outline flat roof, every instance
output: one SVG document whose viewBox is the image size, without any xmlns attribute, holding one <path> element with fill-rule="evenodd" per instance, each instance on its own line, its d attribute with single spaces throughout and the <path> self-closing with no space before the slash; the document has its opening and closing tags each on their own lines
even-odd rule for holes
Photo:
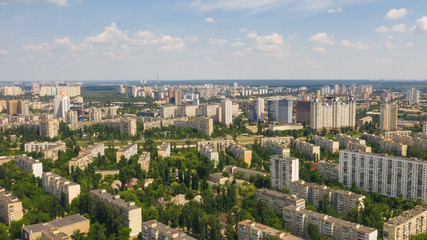
<svg viewBox="0 0 427 240">
<path fill-rule="evenodd" d="M 395 156 L 386 155 L 380 154 L 371 153 L 354 151 L 346 149 L 342 150 L 340 150 L 340 154 L 342 152 L 350 153 L 361 154 L 370 156 L 386 158 L 391 159 L 405 161 L 412 162 L 416 162 L 424 164 L 427 164 L 427 161 L 420 160 L 416 158 L 406 158 Z"/>
<path fill-rule="evenodd" d="M 109 193 L 104 189 L 98 189 L 90 191 L 91 194 L 111 204 L 127 210 L 141 209 L 140 208 L 140 207 L 134 204 L 136 203 L 133 202 L 127 202 L 123 199 L 120 198 L 119 195 L 112 195 Z"/>
<path fill-rule="evenodd" d="M 36 224 L 25 226 L 23 228 L 26 232 L 33 233 L 41 232 L 52 228 L 61 228 L 70 225 L 89 220 L 84 217 L 78 214 L 77 214 L 70 216 L 59 219 L 44 223 Z"/>
<path fill-rule="evenodd" d="M 62 183 L 69 182 L 69 185 L 73 186 L 74 185 L 80 185 L 66 178 L 52 172 L 45 172 L 44 171 L 43 176 L 50 176 L 54 178 L 58 178 Z"/>
</svg>

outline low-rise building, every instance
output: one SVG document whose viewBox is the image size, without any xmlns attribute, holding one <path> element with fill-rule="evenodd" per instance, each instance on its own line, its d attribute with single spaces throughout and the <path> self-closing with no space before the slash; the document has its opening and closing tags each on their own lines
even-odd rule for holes
<svg viewBox="0 0 427 240">
<path fill-rule="evenodd" d="M 14 156 L 1 156 L 0 159 L 0 165 L 2 165 L 6 163 L 14 160 Z"/>
<path fill-rule="evenodd" d="M 427 220 L 426 222 L 427 214 L 427 207 L 423 206 L 417 206 L 413 209 L 409 210 L 402 213 L 402 215 L 391 218 L 388 221 L 384 223 L 383 228 L 383 240 L 403 240 L 410 239 L 412 235 L 418 235 L 426 232 L 427 228 Z"/>
<path fill-rule="evenodd" d="M 238 240 L 252 240 L 265 239 L 268 237 L 274 238 L 280 240 L 301 240 L 301 238 L 292 235 L 284 232 L 250 220 L 245 220 L 238 223 Z"/>
<path fill-rule="evenodd" d="M 128 161 L 132 156 L 138 154 L 138 147 L 137 143 L 130 143 L 120 149 L 116 152 L 116 162 L 118 163 L 123 155 Z"/>
<path fill-rule="evenodd" d="M 372 134 L 364 133 L 360 135 L 368 141 L 368 142 L 372 142 L 376 144 L 378 144 L 379 148 L 383 151 L 389 152 L 393 152 L 401 156 L 406 156 L 407 154 L 407 145 L 396 142 L 390 139 L 387 139 L 381 136 L 379 136 Z"/>
<path fill-rule="evenodd" d="M 339 164 L 335 163 L 331 161 L 319 161 L 318 164 L 318 170 L 319 174 L 325 177 L 325 179 L 338 179 L 339 177 Z"/>
<path fill-rule="evenodd" d="M 284 227 L 293 234 L 305 239 L 309 239 L 307 228 L 309 223 L 317 225 L 320 237 L 327 236 L 333 239 L 338 239 L 357 240 L 361 239 L 368 240 L 376 240 L 378 233 L 377 229 L 370 228 L 359 224 L 353 223 L 340 219 L 308 210 L 302 207 L 286 206 L 283 211 Z"/>
<path fill-rule="evenodd" d="M 65 152 L 66 150 L 66 144 L 61 142 L 42 142 L 44 143 L 38 142 L 32 142 L 24 144 L 25 152 L 42 152 L 43 156 L 44 159 L 51 158 L 55 162 L 58 158 L 58 152 L 61 151 Z"/>
<path fill-rule="evenodd" d="M 69 216 L 59 219 L 54 220 L 46 223 L 42 223 L 25 226 L 23 226 L 22 231 L 22 240 L 34 240 L 42 238 L 42 233 L 49 234 L 45 231 L 48 231 L 53 228 L 56 232 L 60 232 L 67 236 L 72 235 L 74 231 L 78 230 L 82 233 L 88 233 L 90 228 L 90 220 L 78 214 Z"/>
<path fill-rule="evenodd" d="M 70 180 L 56 174 L 52 172 L 45 172 L 42 176 L 42 180 L 43 188 L 46 192 L 54 195 L 57 199 L 61 199 L 64 193 L 67 203 L 70 204 L 74 198 L 77 198 L 80 193 L 80 185 Z"/>
<path fill-rule="evenodd" d="M 270 124 L 272 125 L 269 125 L 268 129 L 272 131 L 277 131 L 294 130 L 298 130 L 303 129 L 303 125 L 291 124 L 286 124 L 276 125 Z"/>
<path fill-rule="evenodd" d="M 296 151 L 300 151 L 304 153 L 306 155 L 315 160 L 319 158 L 320 156 L 320 146 L 315 145 L 299 139 L 293 139 L 292 144 L 295 148 Z"/>
<path fill-rule="evenodd" d="M 36 177 L 40 177 L 41 179 L 43 172 L 43 165 L 40 161 L 27 156 L 25 154 L 23 155 L 19 155 L 15 156 L 15 164 L 21 168 L 21 169 L 25 170 Z"/>
<path fill-rule="evenodd" d="M 227 183 L 227 181 L 231 183 L 233 181 L 233 177 L 227 177 L 222 175 L 224 174 L 220 173 L 214 173 L 209 175 L 207 180 L 213 184 L 216 184 L 223 185 Z"/>
<path fill-rule="evenodd" d="M 134 202 L 126 202 L 125 200 L 121 199 L 119 195 L 112 195 L 108 193 L 105 189 L 98 189 L 90 191 L 90 195 L 96 199 L 100 199 L 107 204 L 119 210 L 120 212 L 121 220 L 123 227 L 127 227 L 127 228 L 131 229 L 130 236 L 133 237 L 137 236 L 141 232 L 142 212 L 141 208 L 137 206 Z"/>
<path fill-rule="evenodd" d="M 14 221 L 18 221 L 22 219 L 24 215 L 22 206 L 22 202 L 18 200 L 18 198 L 14 196 L 4 188 L 0 186 L 0 221 L 8 226 Z"/>
<path fill-rule="evenodd" d="M 197 240 L 196 239 L 182 232 L 168 226 L 155 220 L 151 220 L 142 223 L 142 240 L 193 240 Z"/>
<path fill-rule="evenodd" d="M 325 148 L 328 152 L 333 153 L 338 152 L 339 150 L 339 142 L 323 137 L 315 135 L 315 136 L 312 137 L 312 139 L 316 145 L 320 146 L 321 148 Z"/>
<path fill-rule="evenodd" d="M 249 169 L 242 168 L 235 166 L 230 165 L 225 167 L 225 171 L 226 171 L 238 178 L 242 178 L 246 180 L 250 180 L 251 177 L 256 175 L 267 176 L 267 173 L 253 170 Z"/>
<path fill-rule="evenodd" d="M 290 157 L 290 151 L 289 144 L 286 142 L 275 141 L 267 140 L 268 141 L 264 141 L 264 145 L 267 149 L 271 150 L 274 154 L 279 155 L 281 155 L 285 157 Z"/>
<path fill-rule="evenodd" d="M 241 159 L 248 164 L 249 167 L 251 165 L 252 155 L 252 151 L 242 145 L 233 142 L 229 147 L 232 154 L 235 158 L 239 158 Z"/>
<path fill-rule="evenodd" d="M 267 203 L 278 213 L 282 214 L 283 212 L 283 208 L 290 205 L 299 207 L 301 206 L 305 206 L 305 200 L 294 195 L 292 195 L 268 189 L 263 188 L 256 190 L 256 198 L 263 201 Z"/>
<path fill-rule="evenodd" d="M 103 156 L 105 155 L 104 150 L 104 144 L 102 143 L 97 143 L 84 149 L 80 151 L 78 156 L 74 158 L 72 158 L 69 162 L 69 171 L 70 173 L 77 168 L 84 170 L 93 162 L 92 159 L 99 156 Z"/>
<path fill-rule="evenodd" d="M 365 124 L 365 123 L 369 123 L 372 122 L 372 117 L 368 116 L 366 117 L 364 117 L 357 120 L 357 124 L 356 122 L 358 128 L 359 128 Z"/>
<path fill-rule="evenodd" d="M 138 160 L 138 163 L 141 167 L 141 169 L 146 171 L 147 172 L 148 172 L 150 164 L 151 156 L 150 152 L 146 152 L 144 151 L 141 155 Z"/>
<path fill-rule="evenodd" d="M 158 156 L 163 157 L 168 157 L 170 156 L 171 148 L 170 143 L 168 142 L 161 142 L 163 143 L 159 146 L 158 151 Z"/>
</svg>

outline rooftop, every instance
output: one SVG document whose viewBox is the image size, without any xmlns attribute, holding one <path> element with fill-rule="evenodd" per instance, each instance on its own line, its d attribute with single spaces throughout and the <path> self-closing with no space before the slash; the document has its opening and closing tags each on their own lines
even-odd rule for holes
<svg viewBox="0 0 427 240">
<path fill-rule="evenodd" d="M 117 206 L 122 209 L 129 210 L 140 209 L 140 207 L 134 204 L 136 203 L 132 202 L 126 202 L 125 200 L 121 199 L 119 195 L 112 195 L 109 193 L 104 189 L 98 189 L 90 191 L 90 193 L 103 200 L 115 206 Z"/>
<path fill-rule="evenodd" d="M 0 187 L 0 202 L 5 203 L 10 203 L 19 202 L 19 199 L 11 194 L 10 192 L 6 191 L 7 190 L 3 187 Z"/>
<path fill-rule="evenodd" d="M 31 233 L 41 232 L 52 228 L 61 228 L 70 225 L 89 220 L 79 214 L 75 214 L 77 215 L 74 215 L 55 220 L 45 223 L 36 224 L 25 226 L 23 227 L 23 231 L 24 230 Z"/>
<path fill-rule="evenodd" d="M 120 151 L 126 151 L 132 148 L 136 145 L 137 148 L 137 143 L 130 143 L 126 145 L 119 150 Z"/>
<path fill-rule="evenodd" d="M 74 185 L 80 185 L 66 178 L 52 172 L 45 172 L 44 171 L 43 176 L 49 177 L 48 176 L 54 177 L 52 178 L 55 178 L 55 180 L 58 180 L 64 184 L 67 183 L 71 186 Z"/>
<path fill-rule="evenodd" d="M 416 206 L 415 208 L 404 212 L 399 216 L 397 216 L 388 220 L 384 225 L 392 226 L 396 226 L 400 225 L 417 216 L 427 211 L 427 207 L 421 206 Z"/>
</svg>

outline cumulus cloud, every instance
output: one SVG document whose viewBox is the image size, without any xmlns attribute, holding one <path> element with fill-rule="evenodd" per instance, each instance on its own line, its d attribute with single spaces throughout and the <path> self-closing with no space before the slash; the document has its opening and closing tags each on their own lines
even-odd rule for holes
<svg viewBox="0 0 427 240">
<path fill-rule="evenodd" d="M 396 45 L 395 45 L 391 42 L 390 41 L 386 41 L 384 44 L 384 46 L 388 49 L 392 49 L 396 47 Z"/>
<path fill-rule="evenodd" d="M 251 31 L 246 37 L 250 39 L 257 38 L 258 36 L 258 35 L 255 31 Z"/>
<path fill-rule="evenodd" d="M 326 54 L 326 49 L 323 47 L 316 47 L 312 49 L 313 51 L 324 54 L 325 52 Z"/>
<path fill-rule="evenodd" d="M 243 28 L 240 28 L 239 31 L 240 33 L 244 33 L 247 32 L 247 29 Z"/>
<path fill-rule="evenodd" d="M 210 44 L 219 45 L 223 45 L 227 43 L 227 40 L 223 39 L 210 39 L 209 42 Z"/>
<path fill-rule="evenodd" d="M 240 41 L 239 41 L 235 42 L 234 42 L 230 44 L 232 47 L 242 47 L 246 45 L 242 42 Z"/>
<path fill-rule="evenodd" d="M 417 33 L 427 33 L 427 16 L 423 16 L 422 18 L 417 19 L 416 23 L 411 29 L 412 32 Z"/>
<path fill-rule="evenodd" d="M 331 36 L 328 36 L 328 34 L 323 32 L 324 33 L 321 33 L 319 32 L 308 39 L 309 42 L 318 42 L 323 44 L 334 45 L 335 43 L 333 41 L 334 37 L 333 33 Z"/>
<path fill-rule="evenodd" d="M 376 28 L 376 32 L 381 33 L 385 33 L 389 31 L 387 27 L 383 25 L 381 26 Z"/>
<path fill-rule="evenodd" d="M 339 13 L 343 12 L 343 9 L 341 8 L 338 8 L 334 9 L 330 9 L 326 12 L 329 13 Z"/>
<path fill-rule="evenodd" d="M 390 20 L 398 19 L 402 18 L 406 16 L 408 12 L 407 9 L 403 8 L 399 9 L 392 9 L 386 14 L 385 19 Z"/>
<path fill-rule="evenodd" d="M 110 43 L 122 41 L 129 41 L 129 37 L 128 37 L 127 33 L 120 30 L 115 22 L 112 22 L 110 26 L 105 26 L 104 31 L 96 36 L 92 36 L 85 39 L 89 43 Z"/>
<path fill-rule="evenodd" d="M 1 49 L 0 50 L 0 55 L 8 55 L 8 51 Z"/>
<path fill-rule="evenodd" d="M 54 5 L 58 6 L 63 7 L 69 6 L 68 0 L 0 0 L 0 6 L 8 5 L 8 4 L 17 2 L 30 3 L 45 3 Z"/>
<path fill-rule="evenodd" d="M 260 36 L 256 37 L 256 49 L 262 52 L 266 52 L 266 55 L 279 57 L 283 56 L 284 52 L 283 48 L 284 42 L 282 36 L 276 33 L 274 33 L 271 35 Z"/>
<path fill-rule="evenodd" d="M 205 21 L 209 23 L 213 23 L 214 22 L 214 18 L 206 18 L 206 20 Z"/>
<path fill-rule="evenodd" d="M 348 40 L 345 40 L 341 41 L 341 46 L 353 48 L 359 50 L 364 50 L 369 49 L 369 46 L 365 45 L 364 45 L 362 41 L 352 42 L 351 42 Z"/>
<path fill-rule="evenodd" d="M 393 26 L 390 31 L 393 32 L 405 32 L 407 31 L 406 26 L 405 24 L 397 24 Z"/>
</svg>

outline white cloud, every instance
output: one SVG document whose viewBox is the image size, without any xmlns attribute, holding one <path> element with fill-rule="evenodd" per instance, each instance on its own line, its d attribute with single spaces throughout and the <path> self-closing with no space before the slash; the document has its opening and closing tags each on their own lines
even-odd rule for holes
<svg viewBox="0 0 427 240">
<path fill-rule="evenodd" d="M 406 47 L 413 47 L 414 46 L 413 42 L 407 42 L 406 45 Z"/>
<path fill-rule="evenodd" d="M 206 22 L 211 23 L 215 22 L 214 21 L 214 18 L 206 18 Z"/>
<path fill-rule="evenodd" d="M 66 37 L 62 39 L 55 39 L 54 42 L 56 47 L 61 47 L 66 48 L 72 51 L 76 51 L 88 49 L 92 49 L 92 46 L 85 43 L 84 43 L 77 45 L 72 43 L 70 39 L 71 38 Z"/>
<path fill-rule="evenodd" d="M 388 41 L 387 40 L 384 44 L 385 47 L 389 49 L 392 49 L 396 47 L 397 46 L 391 43 L 393 42 Z"/>
<path fill-rule="evenodd" d="M 390 31 L 393 32 L 401 32 L 399 33 L 405 32 L 407 31 L 406 26 L 405 24 L 397 24 L 393 26 Z"/>
<path fill-rule="evenodd" d="M 364 45 L 362 41 L 353 42 L 353 43 L 348 40 L 343 40 L 342 42 L 341 40 L 341 45 L 345 47 L 349 47 L 359 50 L 365 50 L 369 49 L 369 46 L 365 45 Z"/>
<path fill-rule="evenodd" d="M 326 49 L 323 47 L 316 47 L 312 49 L 313 51 L 324 54 L 326 53 Z"/>
<path fill-rule="evenodd" d="M 231 46 L 234 47 L 242 47 L 246 45 L 242 42 L 238 41 L 236 42 L 231 43 Z"/>
<path fill-rule="evenodd" d="M 262 52 L 266 52 L 266 55 L 271 56 L 280 57 L 284 55 L 284 51 L 283 47 L 284 43 L 282 36 L 276 33 L 274 33 L 271 35 L 260 36 L 256 37 L 256 49 Z"/>
<path fill-rule="evenodd" d="M 8 4 L 17 2 L 30 3 L 45 3 L 54 5 L 58 6 L 63 7 L 69 6 L 68 0 L 0 0 L 0 6 L 8 5 Z"/>
<path fill-rule="evenodd" d="M 209 3 L 202 3 L 202 1 L 198 0 L 199 1 L 195 1 L 190 4 L 194 7 L 197 7 L 204 11 L 209 11 L 221 9 L 228 10 L 250 9 L 256 9 L 270 6 L 274 3 L 278 2 L 280 0 L 219 0 L 213 1 Z"/>
<path fill-rule="evenodd" d="M 319 32 L 308 39 L 309 42 L 319 42 L 325 44 L 334 45 L 335 43 L 333 41 L 334 37 L 333 33 L 331 36 L 328 36 L 328 34 L 323 32 L 324 33 L 321 33 Z"/>
<path fill-rule="evenodd" d="M 376 32 L 380 33 L 384 33 L 389 31 L 387 27 L 383 25 L 381 26 L 376 28 Z"/>
<path fill-rule="evenodd" d="M 8 55 L 8 51 L 1 49 L 0 50 L 0 55 Z"/>
<path fill-rule="evenodd" d="M 257 38 L 258 36 L 258 35 L 255 31 L 251 31 L 246 37 L 250 39 Z"/>
<path fill-rule="evenodd" d="M 240 28 L 239 31 L 240 33 L 244 33 L 247 32 L 247 29 L 243 28 Z"/>
<path fill-rule="evenodd" d="M 101 33 L 96 36 L 93 36 L 86 38 L 86 42 L 91 43 L 113 43 L 123 41 L 128 41 L 130 40 L 126 32 L 124 32 L 118 29 L 116 22 L 112 22 L 110 26 L 106 26 L 104 32 Z M 144 34 L 146 32 L 144 32 L 140 34 Z"/>
<path fill-rule="evenodd" d="M 415 33 L 427 33 L 427 16 L 423 16 L 422 18 L 417 19 L 417 21 L 415 25 L 411 28 L 411 31 Z"/>
<path fill-rule="evenodd" d="M 338 8 L 334 9 L 330 9 L 326 12 L 329 13 L 339 13 L 343 12 L 343 9 L 341 8 Z"/>
<path fill-rule="evenodd" d="M 33 45 L 27 45 L 22 47 L 21 49 L 25 51 L 34 51 L 49 50 L 50 48 L 49 44 L 47 43 L 41 43 L 43 44 Z"/>
<path fill-rule="evenodd" d="M 403 8 L 399 9 L 392 9 L 386 14 L 385 19 L 391 20 L 398 19 L 402 18 L 406 16 L 408 12 L 407 9 Z"/>
<path fill-rule="evenodd" d="M 219 45 L 223 45 L 227 43 L 227 40 L 223 39 L 210 39 L 209 42 L 210 44 Z"/>
</svg>

